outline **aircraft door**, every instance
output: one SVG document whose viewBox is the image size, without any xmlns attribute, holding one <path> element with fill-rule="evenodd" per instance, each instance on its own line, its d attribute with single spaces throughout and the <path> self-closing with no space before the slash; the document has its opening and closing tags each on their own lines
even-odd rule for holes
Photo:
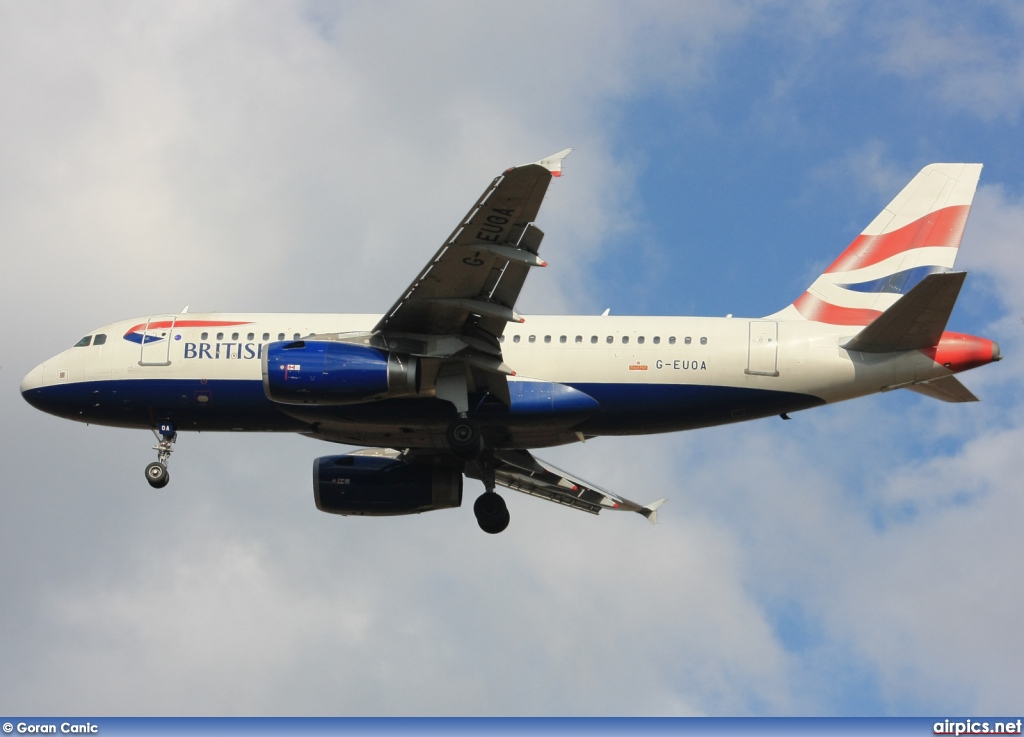
<svg viewBox="0 0 1024 737">
<path fill-rule="evenodd" d="M 177 319 L 176 314 L 167 316 L 154 316 L 149 319 L 141 332 L 140 355 L 139 366 L 171 366 L 170 351 L 174 329 Z"/>
<path fill-rule="evenodd" d="M 747 374 L 769 376 L 780 376 L 777 367 L 778 337 L 778 324 L 773 321 L 750 321 L 749 326 L 749 344 Z"/>
</svg>

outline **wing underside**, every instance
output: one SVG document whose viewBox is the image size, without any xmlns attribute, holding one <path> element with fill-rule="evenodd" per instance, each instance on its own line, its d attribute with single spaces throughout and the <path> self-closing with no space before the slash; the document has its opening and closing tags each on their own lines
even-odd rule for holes
<svg viewBox="0 0 1024 737">
<path fill-rule="evenodd" d="M 657 522 L 657 510 L 664 503 L 665 499 L 646 505 L 641 505 L 574 476 L 536 457 L 524 450 L 495 450 L 495 479 L 498 484 L 507 488 L 593 514 L 597 514 L 606 509 L 636 512 L 643 515 L 653 524 Z"/>
</svg>

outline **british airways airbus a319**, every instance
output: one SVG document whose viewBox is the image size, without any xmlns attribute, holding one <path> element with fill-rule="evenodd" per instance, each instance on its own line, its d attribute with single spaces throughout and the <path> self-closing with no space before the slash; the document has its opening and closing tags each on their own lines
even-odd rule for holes
<svg viewBox="0 0 1024 737">
<path fill-rule="evenodd" d="M 544 233 L 533 224 L 552 177 L 558 177 L 568 149 L 541 161 L 509 169 L 494 179 L 448 239 L 386 314 L 165 314 L 137 318 L 103 326 L 29 372 L 20 387 L 26 401 L 45 412 L 80 422 L 152 430 L 158 458 L 144 469 L 149 484 L 157 489 L 168 484 L 168 461 L 179 431 L 280 431 L 369 448 L 317 458 L 312 469 L 316 508 L 341 515 L 398 515 L 461 506 L 464 476 L 482 481 L 485 490 L 473 507 L 484 532 L 500 533 L 509 523 L 508 507 L 494 489 L 498 485 L 595 514 L 607 508 L 637 512 L 654 522 L 663 500 L 641 505 L 553 467 L 529 451 L 604 436 L 671 432 L 774 416 L 901 387 L 951 403 L 977 400 L 954 375 L 1001 358 L 997 342 L 945 330 L 966 274 L 952 270 L 982 167 L 977 164 L 933 164 L 924 168 L 802 295 L 776 314 L 757 318 L 558 316 L 520 317 L 514 307 L 529 270 L 546 265 L 538 255 Z"/>
</svg>

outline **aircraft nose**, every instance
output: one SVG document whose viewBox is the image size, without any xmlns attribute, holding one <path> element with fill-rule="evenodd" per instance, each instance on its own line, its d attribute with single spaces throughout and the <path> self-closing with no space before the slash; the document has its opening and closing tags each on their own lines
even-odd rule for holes
<svg viewBox="0 0 1024 737">
<path fill-rule="evenodd" d="M 20 391 L 24 399 L 34 406 L 37 404 L 33 401 L 37 390 L 43 386 L 44 364 L 40 364 L 25 375 L 20 384 Z"/>
<path fill-rule="evenodd" d="M 26 374 L 21 383 L 20 388 L 21 393 L 24 394 L 33 389 L 39 388 L 42 384 L 43 364 L 40 364 L 27 374 Z"/>
</svg>

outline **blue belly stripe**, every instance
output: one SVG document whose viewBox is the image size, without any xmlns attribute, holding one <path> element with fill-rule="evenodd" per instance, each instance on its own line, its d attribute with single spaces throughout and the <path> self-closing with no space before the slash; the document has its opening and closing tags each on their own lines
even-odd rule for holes
<svg viewBox="0 0 1024 737">
<path fill-rule="evenodd" d="M 622 434 L 666 432 L 726 423 L 794 411 L 823 404 L 820 398 L 803 394 L 750 388 L 680 384 L 592 383 L 557 384 L 512 381 L 509 386 L 514 400 L 511 410 L 491 399 L 481 405 L 478 416 L 483 424 L 545 423 L 555 418 L 575 419 L 579 431 L 588 434 Z M 33 389 L 23 395 L 34 407 L 54 415 L 83 422 L 124 427 L 150 427 L 160 419 L 172 419 L 181 430 L 309 431 L 309 424 L 289 416 L 265 396 L 261 380 L 127 379 L 59 384 Z M 303 408 L 306 417 L 339 418 L 365 423 L 398 421 L 411 426 L 426 424 L 434 426 L 454 412 L 450 403 L 434 399 L 404 398 L 352 405 Z"/>
</svg>

